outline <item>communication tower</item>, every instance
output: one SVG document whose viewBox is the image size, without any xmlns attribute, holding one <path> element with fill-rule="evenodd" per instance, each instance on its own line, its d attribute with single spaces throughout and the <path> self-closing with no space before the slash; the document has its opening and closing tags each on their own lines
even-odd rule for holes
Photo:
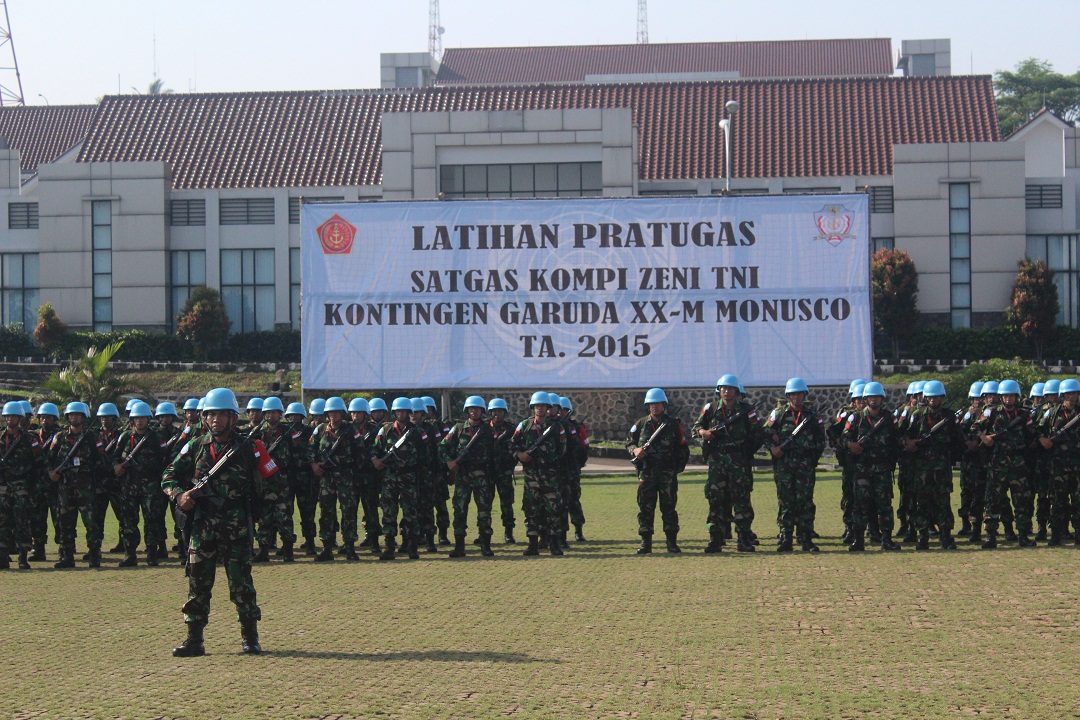
<svg viewBox="0 0 1080 720">
<path fill-rule="evenodd" d="M 637 21 L 637 44 L 648 44 L 649 40 L 648 35 L 647 4 L 647 0 L 638 0 Z"/>
<path fill-rule="evenodd" d="M 11 105 L 25 106 L 24 95 L 13 42 L 9 15 L 6 0 L 0 0 L 0 4 L 3 8 L 3 14 L 0 27 L 0 106 Z"/>
<path fill-rule="evenodd" d="M 442 48 L 442 36 L 445 30 L 441 25 L 440 19 L 439 0 L 430 0 L 429 5 L 429 16 L 428 47 L 432 60 L 437 63 L 441 60 Z"/>
</svg>

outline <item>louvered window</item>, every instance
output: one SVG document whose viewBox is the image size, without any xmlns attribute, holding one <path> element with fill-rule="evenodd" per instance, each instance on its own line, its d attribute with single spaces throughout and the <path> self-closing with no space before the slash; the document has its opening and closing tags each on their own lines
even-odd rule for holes
<svg viewBox="0 0 1080 720">
<path fill-rule="evenodd" d="M 39 226 L 39 218 L 38 203 L 33 202 L 31 203 L 12 203 L 8 205 L 8 217 L 9 229 L 37 229 Z"/>
<path fill-rule="evenodd" d="M 275 209 L 274 198 L 231 198 L 219 200 L 219 221 L 221 225 L 272 225 L 275 221 Z"/>
<path fill-rule="evenodd" d="M 206 220 L 205 199 L 190 199 L 188 200 L 172 200 L 170 204 L 170 226 L 205 226 Z"/>
<path fill-rule="evenodd" d="M 870 187 L 869 198 L 870 213 L 894 213 L 893 192 L 893 188 L 890 186 L 875 186 Z"/>
<path fill-rule="evenodd" d="M 1030 184 L 1026 186 L 1025 199 L 1025 205 L 1026 209 L 1058 209 L 1062 208 L 1062 186 L 1054 184 Z"/>
<path fill-rule="evenodd" d="M 301 197 L 289 197 L 289 224 L 300 224 L 301 212 L 301 204 L 344 202 L 344 196 L 305 196 Z"/>
</svg>

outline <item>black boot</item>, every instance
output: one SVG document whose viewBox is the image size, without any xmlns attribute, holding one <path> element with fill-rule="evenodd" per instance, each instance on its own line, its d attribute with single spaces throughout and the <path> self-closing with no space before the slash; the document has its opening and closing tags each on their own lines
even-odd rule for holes
<svg viewBox="0 0 1080 720">
<path fill-rule="evenodd" d="M 1003 535 L 1004 539 L 1009 542 L 1015 542 L 1019 539 L 1014 529 L 1012 523 L 1005 523 L 1003 530 L 1004 530 Z"/>
<path fill-rule="evenodd" d="M 902 537 L 902 542 L 907 543 L 916 543 L 918 539 L 917 534 L 917 530 L 914 525 L 911 525 L 906 532 Z"/>
<path fill-rule="evenodd" d="M 550 535 L 549 542 L 549 551 L 552 556 L 561 556 L 563 555 L 561 539 L 561 533 L 555 532 Z"/>
<path fill-rule="evenodd" d="M 242 648 L 242 652 L 246 654 L 258 654 L 262 652 L 257 627 L 257 621 L 253 619 L 249 619 L 241 622 Z"/>
<path fill-rule="evenodd" d="M 347 561 L 358 561 L 359 557 L 355 550 L 355 545 L 351 542 L 344 543 L 345 557 Z"/>
<path fill-rule="evenodd" d="M 586 538 L 583 533 L 583 526 L 579 524 L 575 524 L 575 540 L 578 542 L 585 542 Z"/>
<path fill-rule="evenodd" d="M 814 553 L 818 553 L 820 549 L 813 541 L 813 532 L 811 531 L 804 534 L 801 539 L 801 547 L 803 551 Z"/>
<path fill-rule="evenodd" d="M 392 535 L 387 535 L 386 538 L 384 548 L 379 556 L 379 561 L 387 561 L 394 560 L 396 556 L 396 546 L 394 538 Z"/>
<path fill-rule="evenodd" d="M 528 538 L 528 547 L 523 552 L 523 556 L 537 556 L 539 553 L 539 540 L 538 536 L 530 535 Z"/>
<path fill-rule="evenodd" d="M 973 522 L 971 532 L 969 538 L 969 543 L 974 544 L 981 543 L 982 539 L 982 526 L 981 522 Z"/>
<path fill-rule="evenodd" d="M 504 533 L 504 543 L 512 545 L 516 544 L 516 540 L 511 529 L 506 529 Z"/>
<path fill-rule="evenodd" d="M 704 553 L 709 554 L 721 553 L 724 544 L 722 534 L 718 533 L 710 535 L 710 540 L 704 549 Z M 740 537 L 740 543 L 741 541 L 741 535 Z"/>
<path fill-rule="evenodd" d="M 157 552 L 157 556 L 159 560 L 164 560 L 169 558 L 169 553 L 164 543 L 158 544 Z"/>
<path fill-rule="evenodd" d="M 406 549 L 407 557 L 411 560 L 418 560 L 419 556 L 417 539 L 411 534 L 406 542 Z"/>
<path fill-rule="evenodd" d="M 291 563 L 295 561 L 293 544 L 290 541 L 282 544 L 282 547 L 280 551 L 283 561 L 287 563 Z"/>
<path fill-rule="evenodd" d="M 137 566 L 137 556 L 135 548 L 133 547 L 126 550 L 124 559 L 118 563 L 118 567 L 133 567 Z"/>
<path fill-rule="evenodd" d="M 559 545 L 561 549 L 569 549 L 569 544 L 567 538 L 567 532 L 565 531 L 558 534 L 558 539 Z"/>
<path fill-rule="evenodd" d="M 942 550 L 956 550 L 957 548 L 956 542 L 948 529 L 943 529 L 940 533 L 939 540 Z"/>
<path fill-rule="evenodd" d="M 997 534 L 996 529 L 987 528 L 986 539 L 981 545 L 982 549 L 997 549 Z"/>
<path fill-rule="evenodd" d="M 865 551 L 865 532 L 864 528 L 857 526 L 853 526 L 852 533 L 852 541 L 848 547 L 848 552 L 860 552 Z"/>
<path fill-rule="evenodd" d="M 108 551 L 111 553 L 116 553 L 125 552 L 125 548 L 122 541 Z"/>
<path fill-rule="evenodd" d="M 312 556 L 316 555 L 317 551 L 316 552 L 315 542 L 313 537 L 307 537 L 302 547 L 304 551 L 305 555 Z"/>
<path fill-rule="evenodd" d="M 736 550 L 739 552 L 755 552 L 756 550 L 749 532 L 740 531 L 737 535 L 737 543 Z"/>
<path fill-rule="evenodd" d="M 5 552 L 0 553 L 0 570 L 5 570 L 10 569 L 10 556 Z"/>
<path fill-rule="evenodd" d="M 28 558 L 28 550 L 24 548 L 24 549 L 19 550 L 18 557 L 18 569 L 31 569 Z"/>
<path fill-rule="evenodd" d="M 891 533 L 885 532 L 882 533 L 881 548 L 884 551 L 895 552 L 901 550 L 901 546 L 892 539 Z"/>
<path fill-rule="evenodd" d="M 359 543 L 359 547 L 364 548 L 370 548 L 374 537 L 371 533 L 366 533 L 364 539 Z"/>
<path fill-rule="evenodd" d="M 438 548 L 435 543 L 435 537 L 434 533 L 429 533 L 426 537 L 426 552 L 433 553 L 438 552 Z M 440 532 L 440 535 L 445 535 L 445 532 Z"/>
<path fill-rule="evenodd" d="M 925 551 L 929 550 L 929 533 L 928 529 L 924 528 L 919 531 L 919 537 L 915 549 L 918 551 Z"/>
<path fill-rule="evenodd" d="M 87 563 L 90 568 L 99 568 L 101 563 L 101 552 L 99 547 L 93 547 L 89 550 Z"/>
<path fill-rule="evenodd" d="M 652 550 L 652 535 L 641 535 L 641 542 L 639 547 L 636 551 L 636 554 L 641 555 L 650 554 Z"/>
<path fill-rule="evenodd" d="M 480 547 L 481 555 L 485 557 L 491 557 L 495 555 L 491 548 L 490 544 L 491 536 L 489 535 L 481 536 L 482 541 Z"/>
<path fill-rule="evenodd" d="M 323 549 L 315 558 L 315 562 L 329 562 L 334 560 L 333 548 L 330 544 L 326 544 Z"/>
<path fill-rule="evenodd" d="M 1047 542 L 1047 527 L 1045 522 L 1041 522 L 1043 523 L 1039 523 L 1037 532 L 1035 538 L 1036 541 L 1041 542 Z"/>
<path fill-rule="evenodd" d="M 444 546 L 450 546 L 451 542 L 448 537 L 447 530 L 446 528 L 438 530 L 438 539 L 439 545 Z"/>
<path fill-rule="evenodd" d="M 270 562 L 270 551 L 268 546 L 260 546 L 259 552 L 255 553 L 252 558 L 252 563 L 266 563 Z"/>
<path fill-rule="evenodd" d="M 45 547 L 45 543 L 34 543 L 33 548 L 33 552 L 29 558 L 32 561 L 46 561 Z"/>
<path fill-rule="evenodd" d="M 158 562 L 157 547 L 152 547 L 148 546 L 146 550 L 146 564 L 151 567 L 154 567 L 158 566 Z"/>
<path fill-rule="evenodd" d="M 779 536 L 776 551 L 781 553 L 792 552 L 793 550 L 793 540 L 791 531 L 787 530 L 783 530 Z"/>
<path fill-rule="evenodd" d="M 666 535 L 666 548 L 668 553 L 680 553 L 681 551 L 677 544 L 677 532 L 671 532 Z"/>
<path fill-rule="evenodd" d="M 961 537 L 965 537 L 970 536 L 972 529 L 972 524 L 970 520 L 966 515 L 962 519 L 962 526 L 959 534 Z"/>
<path fill-rule="evenodd" d="M 172 650 L 172 655 L 176 657 L 193 657 L 205 655 L 205 650 L 203 636 L 203 630 L 205 626 L 205 622 L 191 622 L 187 624 L 187 637 L 182 644 Z"/>
<path fill-rule="evenodd" d="M 465 538 L 461 535 L 456 535 L 454 548 L 449 552 L 449 557 L 456 558 L 464 557 L 466 553 L 465 550 Z"/>
<path fill-rule="evenodd" d="M 1037 541 L 1030 538 L 1026 532 L 1019 532 L 1018 535 L 1018 546 L 1022 548 L 1033 547 L 1037 545 Z"/>
</svg>

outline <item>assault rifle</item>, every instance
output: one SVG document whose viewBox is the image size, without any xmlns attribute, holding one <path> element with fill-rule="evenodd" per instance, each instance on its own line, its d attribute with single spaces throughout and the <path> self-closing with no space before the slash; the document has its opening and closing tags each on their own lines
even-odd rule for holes
<svg viewBox="0 0 1080 720">
<path fill-rule="evenodd" d="M 325 470 L 332 470 L 338 467 L 337 462 L 333 460 L 333 456 L 345 436 L 343 431 L 335 440 L 330 447 L 325 453 L 321 453 L 322 458 L 319 462 L 319 465 Z"/>
<path fill-rule="evenodd" d="M 784 450 L 792 444 L 797 436 L 800 434 L 811 418 L 807 417 L 800 421 L 793 430 L 791 434 L 781 443 L 779 441 L 779 436 L 775 433 L 773 434 L 774 442 L 778 444 L 780 449 Z"/>
<path fill-rule="evenodd" d="M 1049 439 L 1051 442 L 1056 443 L 1068 434 L 1072 427 L 1076 425 L 1080 420 L 1080 413 L 1078 413 L 1059 430 L 1052 435 Z"/>
<path fill-rule="evenodd" d="M 189 497 L 198 500 L 206 498 L 216 509 L 224 505 L 224 499 L 210 494 L 212 487 L 211 483 L 221 472 L 224 467 L 234 458 L 241 448 L 249 442 L 249 437 L 244 437 L 239 441 L 233 444 L 210 469 L 206 474 L 196 480 L 189 492 Z M 192 513 L 183 510 L 177 501 L 174 507 L 175 522 L 185 536 L 189 534 L 188 526 Z"/>
<path fill-rule="evenodd" d="M 52 472 L 59 473 L 73 466 L 73 459 L 88 433 L 84 430 L 68 452 L 61 464 L 54 468 Z"/>
<path fill-rule="evenodd" d="M 471 451 L 471 450 L 483 431 L 484 427 L 491 428 L 481 421 L 481 424 L 476 427 L 476 430 L 465 447 L 453 461 L 460 466 L 467 458 Z"/>
<path fill-rule="evenodd" d="M 544 444 L 549 434 L 555 429 L 555 423 L 549 423 L 538 439 L 523 452 L 531 456 L 533 452 Z"/>
<path fill-rule="evenodd" d="M 7 469 L 7 460 L 18 446 L 22 439 L 22 434 L 20 433 L 12 444 L 0 459 L 0 481 L 2 481 Z"/>
<path fill-rule="evenodd" d="M 1026 416 L 1022 413 L 1020 413 L 1002 430 L 988 436 L 995 441 L 1008 435 L 1013 430 L 1026 420 L 1030 420 L 1030 416 Z"/>
<path fill-rule="evenodd" d="M 954 419 L 952 415 L 945 412 L 945 416 L 931 427 L 925 434 L 914 440 L 915 443 L 918 444 L 931 438 L 944 426 Z"/>
<path fill-rule="evenodd" d="M 267 454 L 272 454 L 274 450 L 278 447 L 283 440 L 291 435 L 297 429 L 300 424 L 299 422 L 293 422 L 287 429 L 283 429 L 282 434 L 277 438 L 274 441 L 267 449 Z"/>
<path fill-rule="evenodd" d="M 115 448 L 118 442 L 119 438 L 122 433 L 118 430 L 114 435 L 113 439 L 106 446 L 103 450 L 104 455 L 109 455 Z"/>
<path fill-rule="evenodd" d="M 738 413 L 726 419 L 722 419 L 713 427 L 706 429 L 715 436 L 708 440 L 703 441 L 702 446 L 702 453 L 703 461 L 707 462 L 710 456 L 717 448 L 719 440 L 716 436 L 717 433 L 728 435 L 730 432 L 729 428 L 736 422 L 744 417 L 748 416 L 750 412 L 757 408 L 749 408 Z"/>
<path fill-rule="evenodd" d="M 886 414 L 882 412 L 880 417 L 865 434 L 855 440 L 854 443 L 862 447 L 864 443 L 872 438 L 884 424 L 887 418 Z"/>
<path fill-rule="evenodd" d="M 639 471 L 647 468 L 650 457 L 655 455 L 656 451 L 652 449 L 653 443 L 658 440 L 664 430 L 668 427 L 669 423 L 665 421 L 656 429 L 644 445 L 639 448 L 645 451 L 644 457 L 633 457 L 631 461 L 634 467 Z"/>
<path fill-rule="evenodd" d="M 144 433 L 141 438 L 126 456 L 124 460 L 120 464 L 120 468 L 126 468 L 135 463 L 136 469 L 140 468 L 136 460 L 137 455 L 149 438 L 149 433 Z"/>
<path fill-rule="evenodd" d="M 405 444 L 407 440 L 417 427 L 416 425 L 411 425 L 406 431 L 394 444 L 387 453 L 383 457 L 379 458 L 380 462 L 387 464 L 391 461 L 399 467 L 404 466 L 406 461 L 398 456 L 397 451 Z"/>
</svg>

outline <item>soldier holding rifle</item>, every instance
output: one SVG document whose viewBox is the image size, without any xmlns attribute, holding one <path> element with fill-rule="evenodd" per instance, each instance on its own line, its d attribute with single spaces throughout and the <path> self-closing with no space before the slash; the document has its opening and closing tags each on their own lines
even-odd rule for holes
<svg viewBox="0 0 1080 720">
<path fill-rule="evenodd" d="M 638 519 L 641 542 L 636 554 L 651 554 L 655 508 L 659 500 L 668 553 L 681 553 L 677 543 L 679 524 L 677 509 L 678 474 L 684 470 L 689 457 L 689 449 L 685 428 L 680 420 L 667 412 L 668 398 L 662 388 L 652 388 L 646 392 L 644 403 L 648 408 L 648 415 L 634 423 L 627 438 L 626 447 L 637 470 L 638 480 L 637 499 L 639 508 Z"/>
</svg>

